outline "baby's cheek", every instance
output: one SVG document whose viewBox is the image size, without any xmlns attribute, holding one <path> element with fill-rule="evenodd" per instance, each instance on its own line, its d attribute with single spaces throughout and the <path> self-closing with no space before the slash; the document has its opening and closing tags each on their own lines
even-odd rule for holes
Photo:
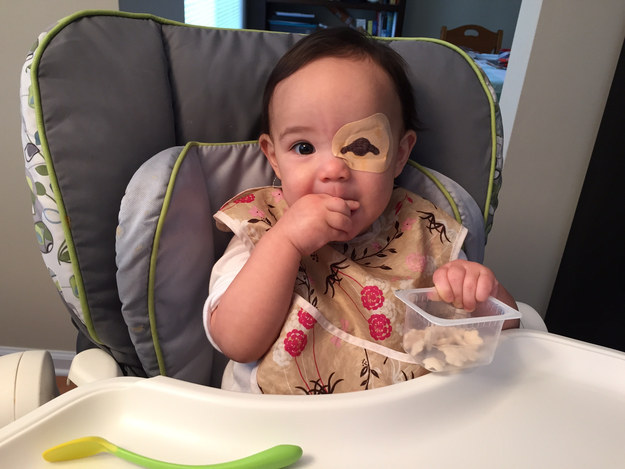
<svg viewBox="0 0 625 469">
<path fill-rule="evenodd" d="M 313 188 L 309 182 L 302 178 L 297 176 L 295 172 L 289 176 L 288 181 L 283 181 L 283 185 L 282 187 L 284 198 L 288 205 L 291 206 L 303 196 L 314 192 Z"/>
</svg>

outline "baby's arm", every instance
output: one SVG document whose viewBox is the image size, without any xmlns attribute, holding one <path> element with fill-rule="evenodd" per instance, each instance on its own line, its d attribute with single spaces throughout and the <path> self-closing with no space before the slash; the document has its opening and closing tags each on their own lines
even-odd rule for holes
<svg viewBox="0 0 625 469">
<path fill-rule="evenodd" d="M 209 317 L 211 336 L 222 352 L 235 361 L 250 362 L 258 359 L 267 351 L 278 335 L 290 306 L 301 257 L 310 254 L 331 241 L 343 241 L 355 236 L 351 231 L 351 211 L 357 208 L 358 203 L 324 195 L 315 194 L 304 196 L 293 204 L 276 224 L 257 243 L 248 260 L 221 298 L 220 302 Z"/>
<path fill-rule="evenodd" d="M 486 300 L 489 296 L 493 296 L 513 308 L 518 309 L 515 300 L 505 288 L 499 284 L 491 270 L 479 263 L 459 259 L 447 263 L 434 272 L 433 281 L 439 297 L 445 302 L 452 303 L 455 307 L 473 311 L 478 303 Z M 506 321 L 503 325 L 503 329 L 519 327 L 519 319 Z"/>
</svg>

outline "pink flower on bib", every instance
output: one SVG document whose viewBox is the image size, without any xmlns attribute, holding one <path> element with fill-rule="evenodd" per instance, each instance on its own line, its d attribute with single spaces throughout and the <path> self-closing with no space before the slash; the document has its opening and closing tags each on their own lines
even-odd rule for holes
<svg viewBox="0 0 625 469">
<path fill-rule="evenodd" d="M 306 346 L 307 342 L 307 336 L 301 330 L 295 329 L 289 332 L 288 332 L 284 340 L 284 345 L 285 349 L 292 357 L 296 357 L 300 355 Z"/>
<path fill-rule="evenodd" d="M 385 315 L 381 314 L 373 314 L 368 320 L 369 326 L 370 336 L 376 340 L 383 340 L 387 338 L 391 335 L 392 327 L 389 319 Z"/>
<path fill-rule="evenodd" d="M 311 315 L 302 308 L 300 308 L 297 314 L 298 314 L 298 319 L 300 324 L 307 329 L 311 329 L 314 325 L 316 321 L 312 315 Z"/>
<path fill-rule="evenodd" d="M 245 196 L 243 196 L 233 201 L 235 204 L 244 203 L 249 203 L 254 201 L 255 199 L 255 194 L 249 194 Z"/>
<path fill-rule="evenodd" d="M 384 303 L 384 296 L 382 291 L 379 287 L 375 286 L 365 286 L 361 291 L 361 300 L 364 307 L 368 310 L 375 310 L 381 307 Z"/>
</svg>

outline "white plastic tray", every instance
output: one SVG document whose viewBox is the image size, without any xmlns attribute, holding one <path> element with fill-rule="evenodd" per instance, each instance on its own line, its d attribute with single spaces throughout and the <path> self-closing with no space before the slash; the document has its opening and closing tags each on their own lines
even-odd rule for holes
<svg viewBox="0 0 625 469">
<path fill-rule="evenodd" d="M 100 435 L 127 449 L 156 458 L 189 464 L 203 464 L 234 459 L 281 443 L 299 444 L 305 455 L 294 467 L 425 468 L 613 468 L 625 468 L 625 354 L 546 333 L 531 331 L 505 331 L 491 365 L 451 374 L 432 374 L 404 383 L 377 390 L 330 396 L 259 396 L 226 392 L 164 378 L 141 379 L 119 378 L 80 387 L 52 401 L 0 430 L 0 468 L 127 468 L 136 467 L 107 454 L 67 463 L 46 463 L 41 457 L 42 450 L 74 437 Z"/>
</svg>

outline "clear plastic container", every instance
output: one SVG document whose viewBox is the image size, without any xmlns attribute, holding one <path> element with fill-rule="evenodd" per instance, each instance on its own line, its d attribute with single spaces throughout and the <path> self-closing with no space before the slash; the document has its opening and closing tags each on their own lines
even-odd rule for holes
<svg viewBox="0 0 625 469">
<path fill-rule="evenodd" d="M 404 329 L 403 342 L 404 350 L 426 369 L 436 372 L 444 372 L 489 364 L 493 359 L 498 340 L 504 321 L 521 317 L 521 313 L 492 297 L 483 303 L 479 303 L 474 311 L 470 312 L 453 306 L 437 299 L 434 288 L 424 288 L 420 289 L 399 290 L 394 293 L 406 306 L 406 315 Z"/>
</svg>

